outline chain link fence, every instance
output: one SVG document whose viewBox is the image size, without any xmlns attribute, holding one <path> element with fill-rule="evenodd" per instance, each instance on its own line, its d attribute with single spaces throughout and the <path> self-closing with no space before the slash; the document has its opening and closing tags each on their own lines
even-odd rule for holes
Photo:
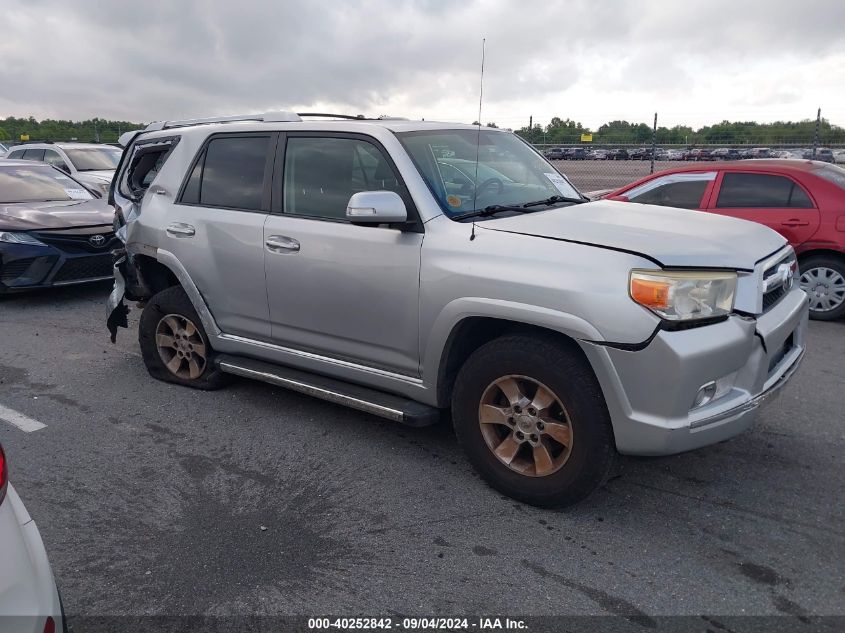
<svg viewBox="0 0 845 633">
<path fill-rule="evenodd" d="M 536 148 L 554 163 L 560 171 L 567 175 L 579 190 L 586 192 L 618 188 L 652 173 L 695 162 L 705 165 L 714 161 L 736 161 L 750 159 L 810 159 L 845 165 L 845 145 L 826 147 L 817 147 L 814 156 L 812 142 L 802 144 L 785 144 L 755 147 L 721 144 L 697 145 L 693 148 L 681 145 L 597 144 L 564 145 L 534 144 Z"/>
</svg>

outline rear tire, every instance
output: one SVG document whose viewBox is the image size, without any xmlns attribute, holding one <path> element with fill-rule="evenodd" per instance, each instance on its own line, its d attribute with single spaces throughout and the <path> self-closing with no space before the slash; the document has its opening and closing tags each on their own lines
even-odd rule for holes
<svg viewBox="0 0 845 633">
<path fill-rule="evenodd" d="M 810 297 L 810 318 L 817 320 L 828 321 L 835 320 L 845 317 L 845 258 L 822 254 L 808 256 L 800 261 L 800 286 Z"/>
<path fill-rule="evenodd" d="M 228 382 L 228 376 L 219 370 L 214 361 L 214 354 L 200 320 L 184 290 L 179 286 L 172 286 L 154 295 L 144 307 L 139 324 L 139 342 L 144 362 L 151 376 L 159 380 L 198 389 L 209 390 L 219 389 Z"/>
<path fill-rule="evenodd" d="M 617 453 L 609 414 L 600 388 L 591 368 L 579 351 L 551 337 L 511 335 L 489 342 L 474 352 L 459 371 L 452 396 L 452 414 L 456 435 L 473 466 L 492 487 L 515 499 L 540 507 L 562 507 L 571 505 L 585 498 L 606 481 L 614 469 Z"/>
</svg>

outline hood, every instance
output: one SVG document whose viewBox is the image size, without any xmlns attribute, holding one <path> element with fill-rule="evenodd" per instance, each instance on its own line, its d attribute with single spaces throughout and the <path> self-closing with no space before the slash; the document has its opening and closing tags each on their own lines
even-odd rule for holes
<svg viewBox="0 0 845 633">
<path fill-rule="evenodd" d="M 581 243 L 635 253 L 656 261 L 664 267 L 706 267 L 753 270 L 755 263 L 787 244 L 781 235 L 765 226 L 751 222 L 704 212 L 651 205 L 603 200 L 560 208 L 479 222 L 476 226 L 481 228 Z"/>
<path fill-rule="evenodd" d="M 74 174 L 73 177 L 80 181 L 97 182 L 105 182 L 110 183 L 114 175 L 114 170 L 97 170 L 93 171 L 79 171 Z"/>
<path fill-rule="evenodd" d="M 0 230 L 17 231 L 70 228 L 97 225 L 112 225 L 115 211 L 102 199 L 88 200 L 55 201 L 49 202 L 4 204 L 0 203 Z"/>
</svg>

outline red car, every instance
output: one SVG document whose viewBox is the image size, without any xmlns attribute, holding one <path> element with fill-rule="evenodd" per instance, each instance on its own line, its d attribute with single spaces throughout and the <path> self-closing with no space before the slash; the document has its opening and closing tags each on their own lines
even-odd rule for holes
<svg viewBox="0 0 845 633">
<path fill-rule="evenodd" d="M 819 161 L 774 159 L 733 162 L 719 162 L 676 168 L 654 174 L 607 194 L 605 199 L 669 206 L 710 212 L 758 222 L 766 225 L 785 236 L 798 254 L 802 287 L 810 297 L 810 312 L 812 319 L 831 320 L 845 317 L 845 169 Z"/>
</svg>

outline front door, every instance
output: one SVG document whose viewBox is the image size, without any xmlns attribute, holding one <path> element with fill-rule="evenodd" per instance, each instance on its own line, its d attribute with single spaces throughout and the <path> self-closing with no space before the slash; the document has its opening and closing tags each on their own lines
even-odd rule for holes
<svg viewBox="0 0 845 633">
<path fill-rule="evenodd" d="M 265 270 L 273 341 L 281 345 L 411 375 L 419 373 L 418 317 L 420 257 L 423 235 L 418 222 L 403 226 L 356 226 L 346 221 L 345 212 L 350 196 L 358 191 L 391 190 L 403 197 L 411 219 L 416 216 L 410 197 L 392 161 L 376 141 L 362 135 L 322 135 L 289 133 L 280 143 L 276 161 L 280 195 L 264 227 Z"/>
</svg>

